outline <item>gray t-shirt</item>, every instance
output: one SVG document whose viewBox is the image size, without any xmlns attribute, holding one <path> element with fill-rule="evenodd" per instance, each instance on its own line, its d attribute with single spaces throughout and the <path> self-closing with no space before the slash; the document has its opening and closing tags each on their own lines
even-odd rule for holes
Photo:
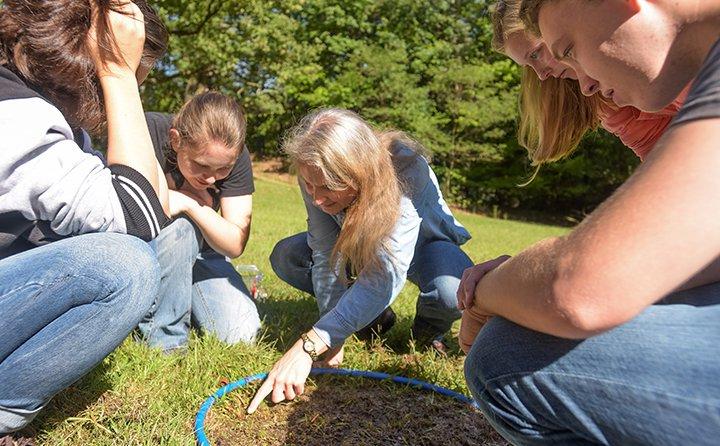
<svg viewBox="0 0 720 446">
<path fill-rule="evenodd" d="M 687 98 L 684 104 L 671 124 L 671 127 L 686 123 L 695 120 L 720 117 L 720 40 L 718 40 L 711 49 L 702 66 L 691 88 Z"/>
</svg>

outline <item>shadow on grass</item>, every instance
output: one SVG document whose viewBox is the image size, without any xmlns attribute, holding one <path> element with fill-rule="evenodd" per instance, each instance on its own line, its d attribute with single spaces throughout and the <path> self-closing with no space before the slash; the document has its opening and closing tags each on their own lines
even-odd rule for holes
<svg viewBox="0 0 720 446">
<path fill-rule="evenodd" d="M 263 324 L 263 339 L 270 342 L 277 341 L 275 346 L 278 351 L 284 352 L 297 340 L 301 333 L 309 329 L 318 320 L 318 311 L 315 299 L 311 296 L 299 291 L 294 291 L 287 298 L 279 299 L 272 296 L 258 303 L 258 308 Z"/>
<path fill-rule="evenodd" d="M 112 386 L 106 375 L 110 365 L 103 361 L 84 377 L 56 395 L 31 424 L 28 428 L 33 430 L 36 435 L 44 432 L 53 430 L 69 420 L 92 423 L 92 420 L 81 417 L 82 412 L 99 400 Z"/>
</svg>

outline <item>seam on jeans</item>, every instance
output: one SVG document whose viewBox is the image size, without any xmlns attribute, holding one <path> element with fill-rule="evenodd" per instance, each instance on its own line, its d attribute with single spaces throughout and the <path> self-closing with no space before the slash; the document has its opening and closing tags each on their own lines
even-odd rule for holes
<svg viewBox="0 0 720 446">
<path fill-rule="evenodd" d="M 107 295 L 111 294 L 106 283 L 98 281 L 93 277 L 82 273 L 80 274 L 67 274 L 56 278 L 46 284 L 35 281 L 23 284 L 4 293 L 1 295 L 3 296 L 35 286 L 40 286 L 39 290 L 31 296 L 33 298 L 40 294 L 45 288 L 54 289 L 59 284 L 64 284 L 73 279 L 85 279 L 100 285 L 103 294 Z M 92 301 L 103 301 L 105 298 L 99 300 L 95 299 Z"/>
<path fill-rule="evenodd" d="M 720 409 L 720 405 L 716 405 L 708 404 L 706 400 L 701 400 L 671 393 L 652 388 L 634 385 L 619 381 L 599 378 L 588 375 L 568 373 L 558 372 L 548 372 L 538 371 L 536 372 L 519 372 L 500 376 L 486 381 L 484 388 L 487 392 L 488 385 L 497 381 L 508 380 L 517 381 L 519 378 L 527 376 L 560 376 L 577 378 L 600 383 L 612 384 L 668 397 L 672 397 L 682 401 L 692 402 L 696 404 L 700 404 L 704 406 L 713 406 Z"/>
<path fill-rule="evenodd" d="M 41 283 L 35 282 L 24 285 L 15 289 L 16 291 L 32 286 L 38 286 L 40 287 L 37 292 L 31 295 L 31 299 L 46 291 L 51 293 L 64 285 L 70 280 L 74 278 L 80 278 L 87 279 L 100 284 L 103 291 L 105 294 L 107 291 L 107 286 L 104 282 L 99 282 L 92 277 L 87 276 L 83 274 L 67 274 L 50 281 L 46 287 Z M 90 302 L 72 306 L 71 308 L 76 308 L 79 306 L 95 303 L 104 303 L 104 298 L 100 300 L 94 299 Z M 6 358 L 14 354 L 17 349 L 23 346 L 28 340 L 26 340 L 19 344 L 16 348 L 9 352 L 5 357 Z M 9 294 L 8 292 L 2 296 Z"/>
<path fill-rule="evenodd" d="M 194 283 L 192 286 L 196 289 L 200 298 L 201 303 L 207 315 L 211 315 L 209 307 L 203 293 L 201 289 L 198 285 Z M 215 323 L 215 319 L 211 317 L 210 319 L 211 321 L 211 328 L 213 332 L 217 333 L 217 328 Z"/>
</svg>

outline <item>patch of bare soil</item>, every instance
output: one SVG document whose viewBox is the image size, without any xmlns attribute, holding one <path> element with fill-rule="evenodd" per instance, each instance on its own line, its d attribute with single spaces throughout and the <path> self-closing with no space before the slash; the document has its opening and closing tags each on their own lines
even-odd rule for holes
<svg viewBox="0 0 720 446">
<path fill-rule="evenodd" d="M 320 376 L 307 384 L 305 394 L 288 403 L 260 407 L 252 416 L 245 415 L 245 409 L 259 384 L 232 392 L 213 406 L 206 420 L 205 432 L 214 446 L 347 445 L 474 445 L 503 446 L 507 444 L 489 425 L 480 412 L 463 403 L 441 395 L 391 383 L 359 378 Z"/>
<path fill-rule="evenodd" d="M 260 160 L 255 158 L 252 162 L 253 166 L 253 173 L 255 177 L 297 185 L 297 179 L 296 175 L 292 173 L 287 159 L 277 157 Z"/>
</svg>

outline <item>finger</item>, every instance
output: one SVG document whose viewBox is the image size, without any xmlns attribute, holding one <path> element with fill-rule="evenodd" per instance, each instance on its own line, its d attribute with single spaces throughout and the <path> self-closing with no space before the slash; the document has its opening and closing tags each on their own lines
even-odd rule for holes
<svg viewBox="0 0 720 446">
<path fill-rule="evenodd" d="M 247 409 L 247 414 L 251 414 L 255 412 L 259 405 L 271 391 L 273 387 L 274 379 L 269 378 L 265 380 L 265 381 L 258 390 L 253 399 L 250 403 Z"/>
<path fill-rule="evenodd" d="M 295 399 L 296 396 L 293 385 L 289 384 L 286 384 L 285 387 L 284 391 L 285 397 L 287 400 L 291 400 Z"/>
<path fill-rule="evenodd" d="M 295 393 L 298 395 L 302 395 L 304 392 L 305 388 L 304 383 L 302 383 L 294 386 Z"/>
<path fill-rule="evenodd" d="M 469 308 L 472 306 L 474 299 L 475 291 L 477 284 L 484 274 L 484 273 L 479 266 L 470 273 L 467 278 L 463 284 L 463 297 L 464 299 L 463 304 L 464 308 Z"/>
<path fill-rule="evenodd" d="M 467 355 L 469 352 L 472 346 L 462 342 L 459 343 L 459 344 L 463 352 Z"/>
<path fill-rule="evenodd" d="M 285 395 L 284 391 L 285 389 L 285 385 L 276 382 L 273 389 L 272 393 L 271 400 L 274 403 L 279 403 L 285 400 Z"/>
<path fill-rule="evenodd" d="M 463 283 L 461 282 L 456 293 L 457 304 L 457 308 L 460 310 L 464 310 L 465 309 L 464 302 L 464 298 Z"/>
<path fill-rule="evenodd" d="M 462 350 L 467 354 L 471 347 L 482 325 L 479 321 L 472 317 L 469 312 L 465 312 L 462 317 L 460 329 L 458 336 L 458 342 Z"/>
<path fill-rule="evenodd" d="M 464 270 L 456 293 L 457 303 L 457 307 L 461 310 L 465 309 L 464 297 L 465 295 L 465 285 L 468 275 L 473 267 L 471 267 Z"/>
</svg>

